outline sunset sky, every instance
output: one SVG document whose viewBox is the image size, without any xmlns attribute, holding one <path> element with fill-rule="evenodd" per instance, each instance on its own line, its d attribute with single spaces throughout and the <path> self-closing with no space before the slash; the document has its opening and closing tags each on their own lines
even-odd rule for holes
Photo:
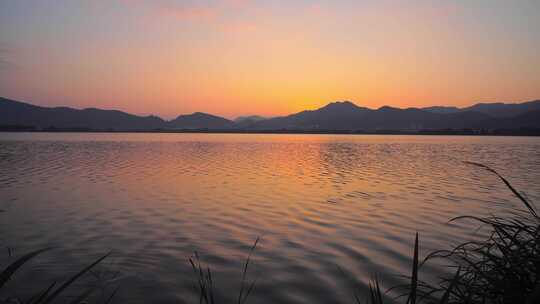
<svg viewBox="0 0 540 304">
<path fill-rule="evenodd" d="M 239 115 L 254 114 L 272 116 L 316 108 L 335 100 L 351 100 L 360 105 L 376 108 L 385 105 L 404 107 L 439 105 L 465 106 L 480 101 L 497 101 L 516 102 L 540 98 L 540 0 L 512 1 L 486 0 L 482 1 L 364 0 L 323 1 L 175 0 L 0 0 L 0 96 L 47 106 L 95 107 L 122 110 L 137 114 L 154 114 L 167 118 L 196 111 L 202 111 L 233 118 Z"/>
</svg>

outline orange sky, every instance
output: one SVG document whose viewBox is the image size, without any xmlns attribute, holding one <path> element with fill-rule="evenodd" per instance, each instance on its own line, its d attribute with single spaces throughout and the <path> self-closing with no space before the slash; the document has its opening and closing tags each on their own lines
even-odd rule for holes
<svg viewBox="0 0 540 304">
<path fill-rule="evenodd" d="M 516 102 L 540 98 L 540 33 L 540 5 L 534 1 L 385 1 L 271 1 L 227 0 L 201 1 L 168 0 L 68 1 L 8 1 L 0 3 L 0 95 L 41 105 L 64 105 L 78 107 L 114 108 L 137 114 L 155 114 L 168 119 L 180 114 L 202 111 L 233 118 L 239 115 L 254 114 L 273 116 L 316 108 L 335 100 L 351 100 L 360 105 L 376 108 L 385 105 L 404 107 L 439 105 L 465 106 L 480 101 L 497 101 Z"/>
</svg>

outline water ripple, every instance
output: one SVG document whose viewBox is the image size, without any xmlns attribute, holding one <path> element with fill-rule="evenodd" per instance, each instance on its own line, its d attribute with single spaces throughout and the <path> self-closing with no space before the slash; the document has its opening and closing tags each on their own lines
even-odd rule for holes
<svg viewBox="0 0 540 304">
<path fill-rule="evenodd" d="M 121 280 L 134 292 L 120 294 L 119 302 L 142 303 L 187 303 L 196 298 L 188 259 L 196 250 L 213 269 L 220 299 L 235 301 L 242 265 L 256 237 L 262 238 L 253 258 L 253 276 L 261 276 L 252 297 L 255 303 L 309 303 L 350 302 L 355 287 L 365 291 L 367 281 L 376 274 L 389 285 L 400 283 L 395 273 L 408 273 L 414 232 L 420 231 L 423 252 L 447 247 L 459 241 L 482 238 L 482 232 L 472 222 L 446 223 L 450 218 L 465 214 L 482 215 L 506 211 L 518 205 L 497 178 L 464 164 L 463 160 L 482 162 L 499 170 L 533 201 L 540 200 L 540 140 L 536 138 L 484 137 L 298 135 L 140 134 L 23 134 L 1 133 L 0 138 L 0 195 L 3 225 L 2 240 L 18 253 L 50 245 L 60 247 L 55 253 L 43 256 L 27 274 L 45 282 L 75 269 L 103 253 L 113 249 L 115 266 L 122 274 Z M 435 266 L 425 267 L 425 277 L 435 276 L 440 269 Z"/>
</svg>

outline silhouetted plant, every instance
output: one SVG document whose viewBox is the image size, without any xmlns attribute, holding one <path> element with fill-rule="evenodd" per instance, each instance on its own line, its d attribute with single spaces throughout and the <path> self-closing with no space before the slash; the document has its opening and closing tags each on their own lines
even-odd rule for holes
<svg viewBox="0 0 540 304">
<path fill-rule="evenodd" d="M 397 299 L 407 296 L 406 304 L 415 304 L 421 302 L 447 304 L 473 304 L 488 303 L 503 304 L 524 303 L 529 304 L 540 303 L 540 219 L 533 204 L 529 201 L 512 186 L 509 181 L 492 168 L 478 163 L 466 162 L 495 174 L 523 204 L 526 210 L 518 209 L 516 214 L 507 217 L 495 216 L 486 217 L 464 216 L 456 217 L 450 221 L 471 219 L 490 228 L 490 235 L 486 240 L 479 242 L 466 242 L 457 246 L 451 250 L 441 250 L 430 253 L 420 264 L 418 254 L 418 234 L 416 235 L 412 265 L 412 271 L 409 284 L 392 287 L 387 291 L 399 289 L 404 291 Z M 424 263 L 436 259 L 443 259 L 451 263 L 448 266 L 456 270 L 451 277 L 444 277 L 436 284 L 421 281 L 418 276 L 418 270 Z M 383 299 L 379 279 L 374 279 L 369 284 L 369 295 L 363 303 L 355 294 L 356 303 L 383 304 Z"/>
<path fill-rule="evenodd" d="M 110 255 L 109 252 L 81 270 L 59 286 L 56 281 L 52 283 L 42 290 L 31 296 L 26 301 L 15 297 L 9 297 L 6 299 L 0 300 L 4 303 L 16 303 L 39 304 L 49 304 L 56 300 L 63 294 L 66 289 Z M 24 265 L 37 256 L 52 249 L 51 247 L 33 251 L 20 257 L 6 267 L 0 274 L 0 293 L 4 289 L 7 282 L 12 278 L 15 273 L 21 269 Z M 68 303 L 75 304 L 83 303 L 96 289 L 96 286 L 90 286 Z M 117 290 L 115 290 L 107 299 L 106 303 L 110 303 Z M 32 282 L 25 282 L 25 284 L 29 284 Z"/>
<path fill-rule="evenodd" d="M 498 176 L 527 209 L 517 210 L 516 214 L 508 217 L 494 216 L 485 217 L 463 216 L 452 219 L 454 221 L 465 219 L 471 219 L 483 225 L 487 225 L 490 230 L 489 238 L 481 242 L 468 242 L 461 244 L 450 250 L 435 251 L 427 256 L 424 261 L 440 258 L 450 262 L 449 267 L 454 267 L 458 270 L 453 278 L 443 278 L 438 286 L 425 285 L 424 292 L 431 294 L 443 291 L 446 303 L 540 303 L 540 220 L 533 204 L 522 195 L 502 176 L 490 167 L 476 163 L 468 162 L 468 164 L 480 167 Z"/>
<path fill-rule="evenodd" d="M 209 304 L 213 304 L 217 303 L 215 297 L 214 288 L 215 288 L 211 270 L 209 266 L 203 267 L 197 252 L 194 252 L 194 258 L 188 259 L 197 278 L 197 281 L 195 287 L 199 294 L 199 303 Z M 255 279 L 249 283 L 247 280 L 247 274 L 251 259 L 251 257 L 259 241 L 259 237 L 257 237 L 249 252 L 243 267 L 241 283 L 237 303 L 240 304 L 245 304 L 256 283 L 257 279 Z"/>
</svg>

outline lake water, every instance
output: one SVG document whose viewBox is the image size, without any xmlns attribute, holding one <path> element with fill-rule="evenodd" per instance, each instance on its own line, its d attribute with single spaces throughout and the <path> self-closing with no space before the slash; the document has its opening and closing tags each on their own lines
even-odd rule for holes
<svg viewBox="0 0 540 304">
<path fill-rule="evenodd" d="M 352 303 L 355 288 L 362 294 L 369 279 L 376 275 L 384 281 L 386 288 L 403 281 L 396 275 L 409 274 L 415 232 L 419 231 L 422 256 L 433 249 L 444 249 L 461 241 L 483 238 L 477 224 L 465 221 L 449 224 L 448 220 L 456 216 L 500 214 L 520 205 L 496 177 L 463 161 L 481 162 L 498 170 L 533 201 L 540 201 L 540 138 L 519 137 L 327 135 L 184 134 L 0 133 L 0 201 L 1 245 L 11 247 L 15 256 L 50 245 L 56 248 L 38 257 L 10 282 L 9 289 L 23 296 L 73 274 L 110 250 L 113 254 L 91 275 L 72 288 L 71 293 L 95 281 L 103 283 L 106 294 L 115 286 L 121 286 L 114 303 L 195 303 L 199 301 L 193 286 L 195 278 L 188 259 L 198 252 L 202 263 L 211 267 L 218 298 L 226 303 L 237 302 L 243 264 L 256 238 L 260 238 L 248 270 L 248 280 L 258 279 L 247 303 Z M 436 265 L 428 265 L 421 271 L 421 278 L 429 279 L 443 271 Z M 0 251 L 2 265 L 13 259 Z"/>
</svg>

